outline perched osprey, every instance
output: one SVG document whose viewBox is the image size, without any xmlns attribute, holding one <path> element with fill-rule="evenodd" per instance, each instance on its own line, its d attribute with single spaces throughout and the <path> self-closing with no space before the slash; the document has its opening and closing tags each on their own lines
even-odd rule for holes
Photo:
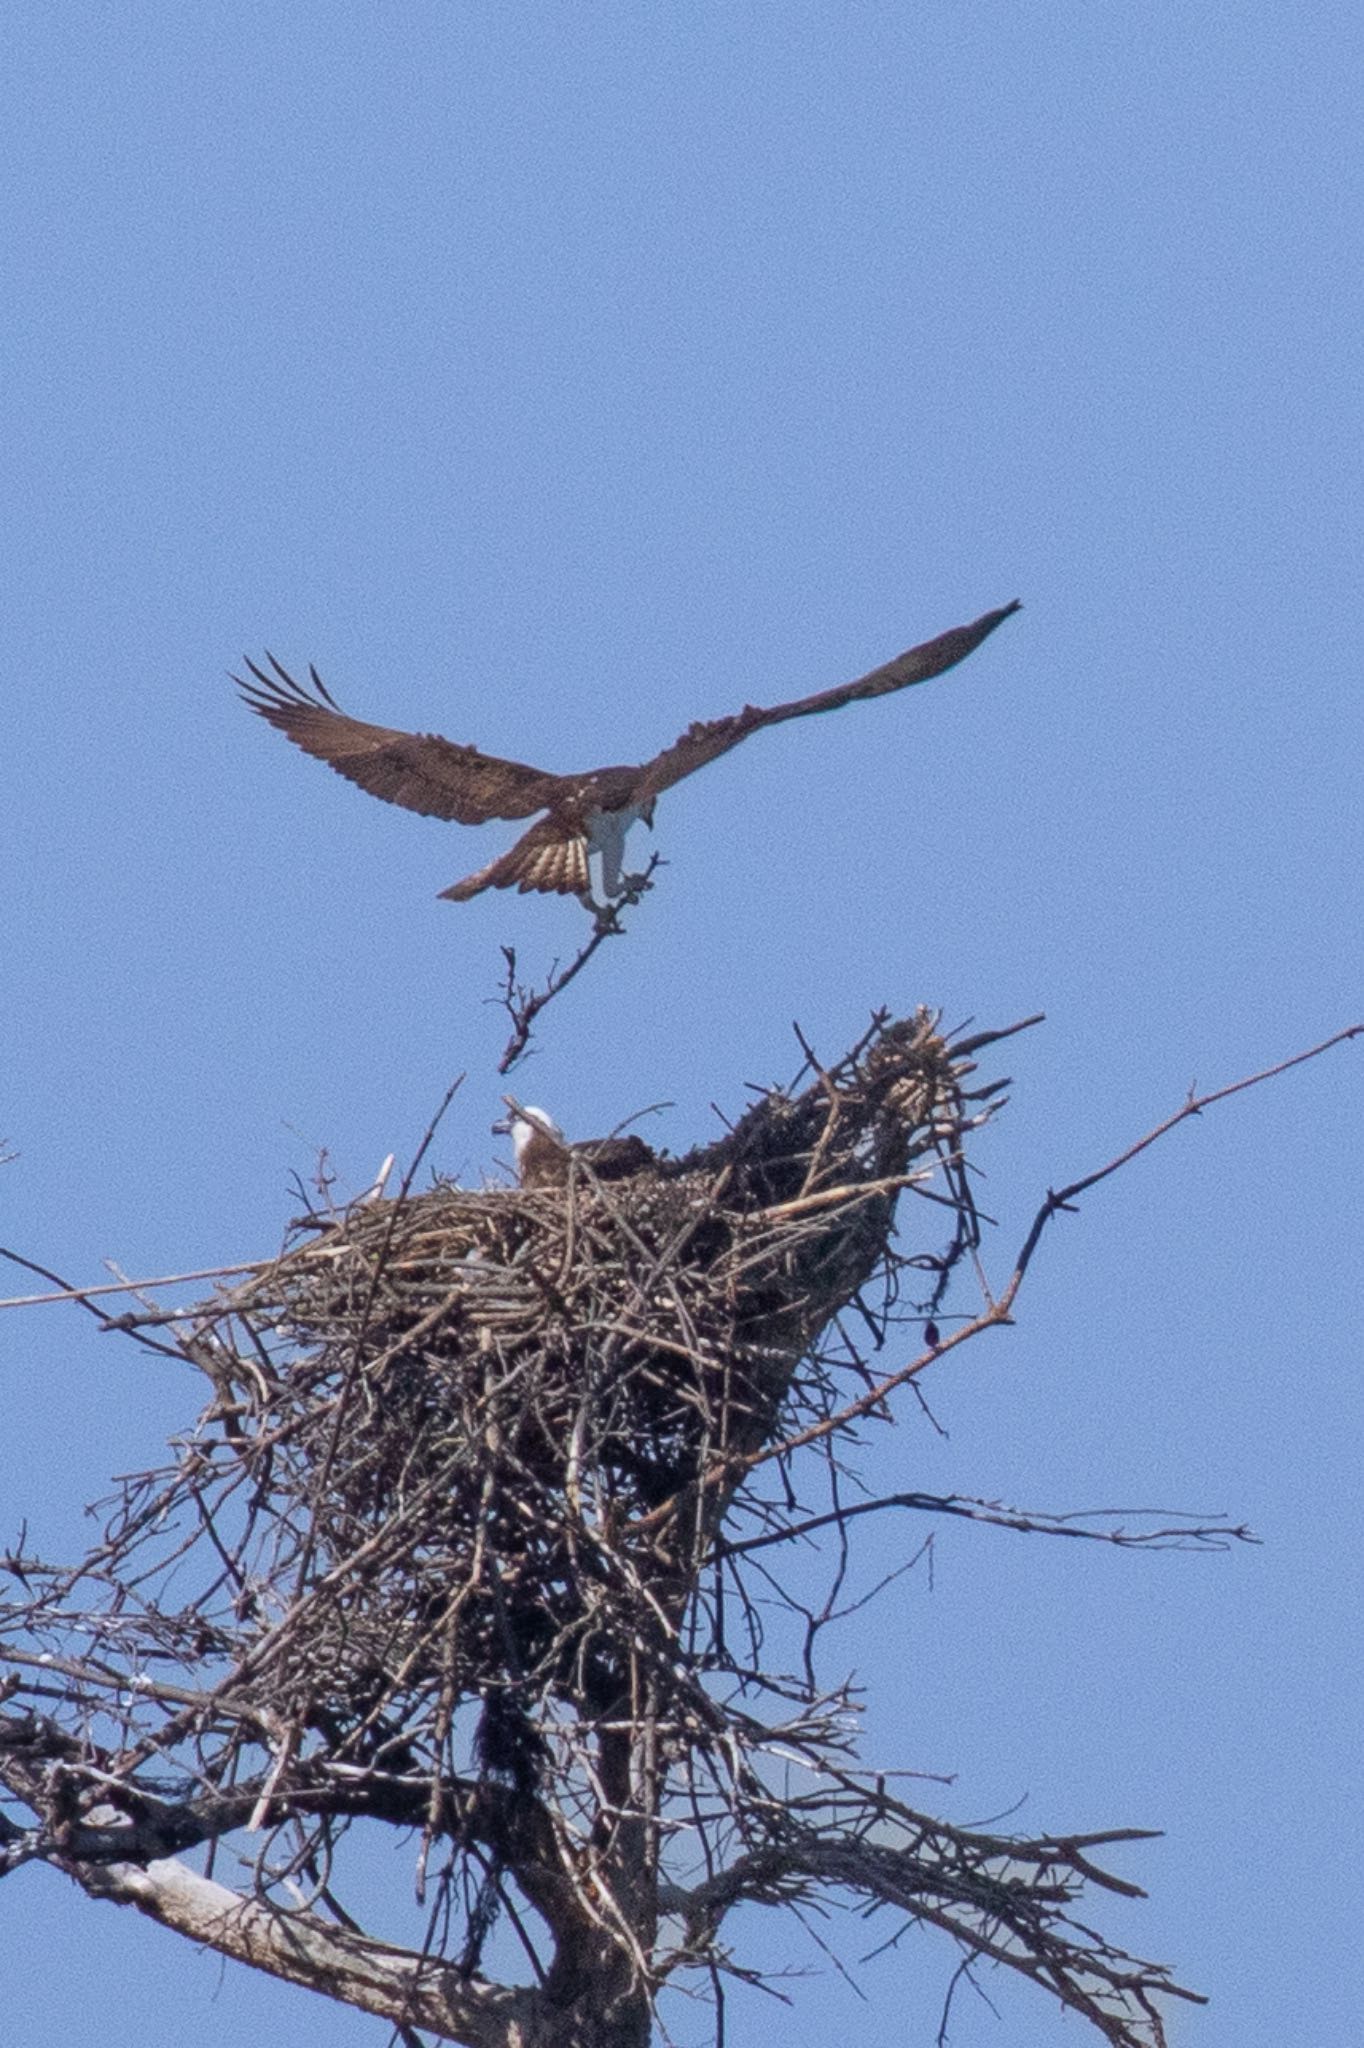
<svg viewBox="0 0 1364 2048">
<path fill-rule="evenodd" d="M 310 688 L 299 683 L 270 655 L 270 673 L 247 659 L 251 680 L 233 677 L 250 707 L 303 749 L 376 796 L 426 815 L 471 825 L 497 818 L 515 820 L 544 812 L 505 854 L 440 893 L 446 899 L 465 900 L 490 887 L 577 895 L 593 912 L 600 910 L 591 894 L 590 859 L 600 858 L 602 890 L 608 904 L 638 887 L 644 877 L 624 871 L 624 841 L 632 823 L 652 824 L 656 798 L 665 789 L 727 752 L 760 728 L 906 688 L 937 675 L 961 661 L 1020 606 L 1015 602 L 909 650 L 855 681 L 766 709 L 748 706 L 733 716 L 693 724 L 669 747 L 641 765 L 607 767 L 580 774 L 559 774 L 496 757 L 434 735 L 408 733 L 355 720 L 340 710 L 312 667 Z"/>
<path fill-rule="evenodd" d="M 541 1108 L 508 1104 L 512 1113 L 492 1126 L 494 1133 L 511 1135 L 518 1179 L 524 1187 L 552 1185 L 566 1182 L 573 1160 L 582 1160 L 598 1180 L 626 1179 L 654 1162 L 657 1155 L 634 1133 L 571 1145 L 561 1128 Z"/>
</svg>

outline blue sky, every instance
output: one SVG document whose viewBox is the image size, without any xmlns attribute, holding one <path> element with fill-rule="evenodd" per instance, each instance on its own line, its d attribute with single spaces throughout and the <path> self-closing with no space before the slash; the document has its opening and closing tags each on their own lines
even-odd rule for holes
<svg viewBox="0 0 1364 2048">
<path fill-rule="evenodd" d="M 74 1 L 12 14 L 3 63 L 5 802 L 5 921 L 3 1241 L 83 1280 L 270 1252 L 321 1146 L 351 1187 L 414 1146 L 447 1083 L 468 1076 L 435 1149 L 445 1171 L 476 1178 L 496 1160 L 499 944 L 536 975 L 582 936 L 574 904 L 435 895 L 510 839 L 421 821 L 353 791 L 243 714 L 225 677 L 246 651 L 317 666 L 349 710 L 562 768 L 649 755 L 692 719 L 827 686 L 1016 595 L 1026 606 L 969 664 L 920 692 L 762 735 L 661 802 L 659 887 L 547 1018 L 518 1090 L 585 1136 L 666 1098 L 649 1136 L 682 1147 L 797 1061 L 790 1023 L 837 1052 L 881 1003 L 1000 1024 L 1043 1008 L 1049 1023 L 1007 1049 L 1014 1101 L 982 1148 L 999 1278 L 1045 1188 L 1097 1165 L 1180 1102 L 1364 1016 L 1360 969 L 1361 102 L 1364 32 L 1353 6 L 696 5 L 97 8 Z M 1053 1226 L 1010 1333 L 954 1356 L 925 1388 L 945 1435 L 907 1413 L 867 1448 L 873 1480 L 1067 1510 L 1119 1505 L 1228 1511 L 1264 1542 L 1219 1558 L 1128 1555 L 956 1527 L 848 1638 L 879 1759 L 956 1775 L 942 1810 L 1043 1828 L 1163 1827 L 1122 1864 L 1153 1896 L 1103 1924 L 1213 1997 L 1172 2024 L 1186 2048 L 1349 2038 L 1359 2007 L 1359 1625 L 1359 1047 L 1209 1113 Z M 0 1996 L 28 2044 L 237 2044 L 253 2026 L 319 2045 L 382 2040 L 380 2025 L 265 1983 L 27 1871 L 0 1892 Z M 197 1388 L 52 1308 L 1 1323 L 3 1536 L 79 1542 L 79 1506 L 186 1422 Z M 731 2014 L 735 2041 L 931 2040 L 952 1958 L 925 1937 L 868 1969 L 864 2007 L 826 1970 Z M 958 2005 L 954 2048 L 1037 2048 L 1077 2033 L 1037 2001 L 999 1986 L 999 2013 Z M 885 1529 L 867 1549 L 870 1576 L 927 1532 Z"/>
</svg>

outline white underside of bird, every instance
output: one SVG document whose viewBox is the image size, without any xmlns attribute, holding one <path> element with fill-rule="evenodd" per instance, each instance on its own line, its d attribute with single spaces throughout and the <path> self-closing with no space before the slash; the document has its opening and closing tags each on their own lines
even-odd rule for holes
<svg viewBox="0 0 1364 2048">
<path fill-rule="evenodd" d="M 628 805 L 616 810 L 596 810 L 589 812 L 586 820 L 589 867 L 594 857 L 599 861 L 602 904 L 594 899 L 591 888 L 581 894 L 579 900 L 590 910 L 600 912 L 645 882 L 646 876 L 624 870 L 625 840 L 631 825 L 642 822 L 651 828 L 653 806 L 651 802 L 646 806 Z"/>
</svg>

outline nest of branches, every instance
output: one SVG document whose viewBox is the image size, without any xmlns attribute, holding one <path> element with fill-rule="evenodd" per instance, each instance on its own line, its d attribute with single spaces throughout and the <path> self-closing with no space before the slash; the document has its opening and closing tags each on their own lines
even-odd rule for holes
<svg viewBox="0 0 1364 2048">
<path fill-rule="evenodd" d="M 554 1186 L 466 1190 L 449 1183 L 299 1220 L 282 1254 L 198 1311 L 134 1311 L 120 1326 L 173 1345 L 211 1379 L 215 1396 L 171 1466 L 127 1481 L 98 1554 L 48 1589 L 26 1619 L 85 1632 L 81 1712 L 162 1753 L 189 1737 L 198 1779 L 216 1787 L 259 1777 L 262 1746 L 272 1762 L 257 1821 L 343 1773 L 349 1810 L 390 1799 L 394 1777 L 426 1784 L 429 1814 L 445 1814 L 454 1780 L 534 1783 L 599 1720 L 630 1713 L 647 1673 L 653 1712 L 682 1728 L 715 1716 L 701 1673 L 732 1656 L 679 1657 L 679 1641 L 723 1520 L 738 1507 L 766 1527 L 775 1511 L 760 1483 L 788 1435 L 832 1414 L 861 1358 L 839 1321 L 851 1304 L 876 1343 L 891 1326 L 913 1274 L 912 1316 L 931 1316 L 977 1228 L 963 1149 L 995 1089 L 971 1086 L 971 1046 L 950 1049 L 930 1012 L 903 1021 L 878 1016 L 862 1042 L 831 1070 L 810 1061 L 796 1090 L 765 1092 L 717 1143 L 608 1181 L 584 1147 Z M 934 1249 L 904 1254 L 892 1245 L 897 1198 L 921 1190 Z M 195 1703 L 155 1673 L 190 1659 Z M 194 1592 L 174 1604 L 146 1592 L 163 1573 Z M 74 1612 L 70 1598 L 95 1583 L 111 1597 Z"/>
<path fill-rule="evenodd" d="M 437 1854 L 438 1902 L 423 1951 L 455 1965 L 432 2006 L 415 1987 L 387 2009 L 473 2040 L 482 2021 L 451 2008 L 451 1984 L 474 1979 L 498 1915 L 512 1921 L 553 2018 L 546 2040 L 600 2040 L 562 2018 L 634 1998 L 634 2041 L 656 1990 L 679 1967 L 724 1968 L 720 1921 L 744 1898 L 796 1901 L 832 1884 L 939 1924 L 972 1955 L 1024 1970 L 1123 2044 L 1161 2038 L 1150 1995 L 1171 1985 L 1066 1918 L 1073 1892 L 1103 1877 L 1082 1853 L 1101 1836 L 1028 1841 L 963 1834 L 912 1811 L 855 1762 L 852 1696 L 817 1685 L 814 1638 L 836 1610 L 787 1593 L 779 1561 L 810 1527 L 842 1523 L 840 1446 L 913 1368 L 876 1377 L 870 1358 L 907 1324 L 928 1357 L 952 1273 L 980 1242 L 965 1149 L 1007 1084 L 978 1082 L 972 1055 L 1004 1032 L 951 1042 L 923 1010 L 902 1021 L 881 1014 L 844 1060 L 826 1068 L 810 1053 L 791 1088 L 762 1093 L 720 1140 L 676 1159 L 639 1153 L 621 1178 L 591 1146 L 568 1151 L 553 1185 L 413 1190 L 299 1220 L 280 1255 L 195 1310 L 138 1309 L 115 1325 L 206 1374 L 213 1397 L 167 1466 L 125 1479 L 96 1548 L 73 1568 L 11 1557 L 24 1596 L 1 1617 L 21 1716 L 0 1727 L 5 1782 L 41 1820 L 41 1850 L 3 1822 L 12 1857 L 47 1853 L 84 1873 L 249 1837 L 243 1896 L 292 1914 L 293 1945 L 354 1926 L 335 1889 L 341 1838 L 363 1818 L 417 1830 L 419 1898 Z M 811 1517 L 795 1455 L 820 1446 L 834 1512 Z M 798 1618 L 783 1660 L 773 1653 L 774 1614 Z M 671 1950 L 655 1946 L 664 1915 L 681 1929 Z M 218 1904 L 210 1938 L 231 1948 Z"/>
<path fill-rule="evenodd" d="M 676 1663 L 673 1631 L 727 1507 L 782 1430 L 835 1396 L 826 1369 L 793 1382 L 820 1334 L 854 1301 L 879 1332 L 897 1309 L 906 1265 L 928 1265 L 917 1285 L 929 1315 L 975 1228 L 961 1145 L 986 1106 L 927 1014 L 903 1023 L 879 1022 L 855 1053 L 797 1093 L 766 1093 L 719 1143 L 608 1182 L 583 1152 L 552 1187 L 468 1190 L 448 1184 L 300 1225 L 300 1241 L 198 1319 L 182 1343 L 218 1388 L 191 1453 L 220 1471 L 225 1457 L 257 1502 L 252 1544 L 236 1546 L 235 1694 L 255 1693 L 272 1723 L 320 1736 L 333 1756 L 370 1761 L 409 1747 L 414 1723 L 475 1700 L 484 1708 L 478 1748 L 493 1768 L 528 1766 L 548 1714 L 616 1712 L 634 1682 L 643 1615 L 659 1604 L 658 1671 Z M 897 1195 L 933 1179 L 932 1235 L 947 1246 L 908 1260 L 891 1248 Z"/>
</svg>

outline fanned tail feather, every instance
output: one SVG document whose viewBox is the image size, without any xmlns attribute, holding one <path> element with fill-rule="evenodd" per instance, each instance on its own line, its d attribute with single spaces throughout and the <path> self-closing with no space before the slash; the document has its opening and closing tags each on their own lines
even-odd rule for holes
<svg viewBox="0 0 1364 2048">
<path fill-rule="evenodd" d="M 535 892 L 580 895 L 589 891 L 590 881 L 587 842 L 581 835 L 565 839 L 543 819 L 503 855 L 440 893 L 442 900 L 465 901 L 489 888 L 516 888 L 521 893 Z"/>
</svg>

